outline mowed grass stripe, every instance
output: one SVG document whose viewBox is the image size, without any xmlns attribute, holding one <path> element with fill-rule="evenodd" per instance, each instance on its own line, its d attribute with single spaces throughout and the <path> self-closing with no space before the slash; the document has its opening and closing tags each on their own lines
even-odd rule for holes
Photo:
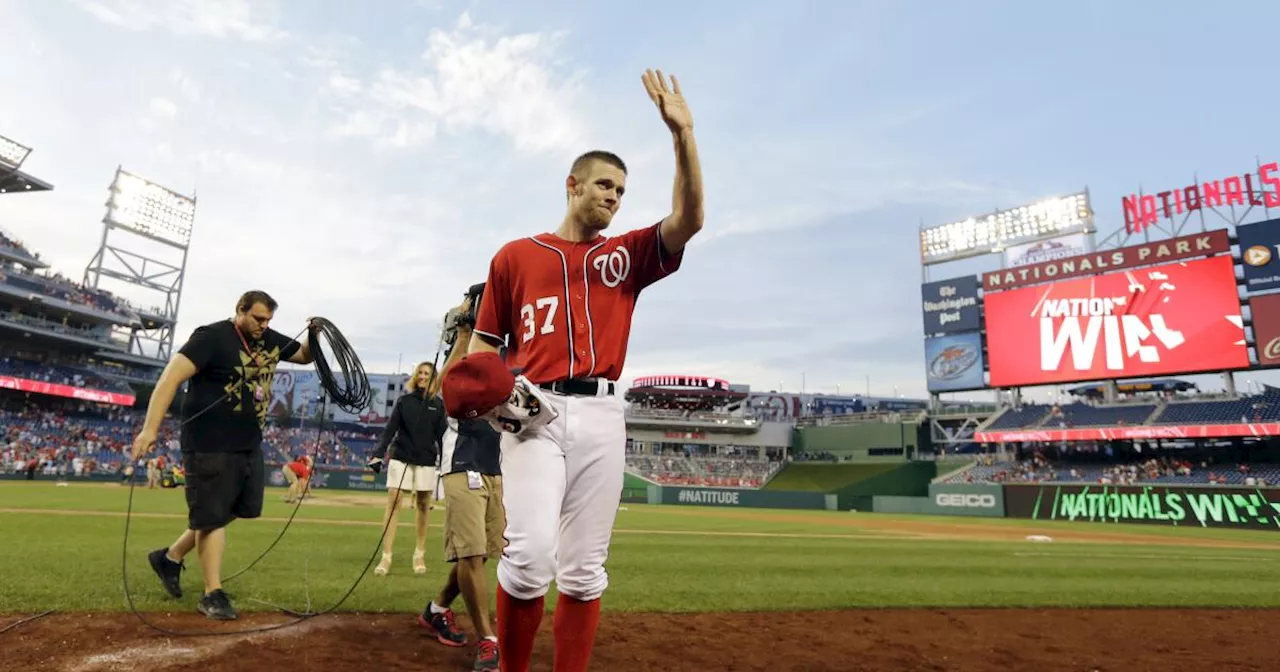
<svg viewBox="0 0 1280 672">
<path fill-rule="evenodd" d="M 632 534 L 757 537 L 828 539 L 900 539 L 901 535 L 865 534 L 821 534 L 762 532 L 741 532 L 718 530 L 688 530 L 634 529 L 614 527 L 613 533 Z M 163 513 L 118 512 L 70 509 L 42 509 L 0 508 L 0 514 L 104 517 L 125 518 L 127 514 L 132 518 L 186 521 L 187 514 Z M 381 529 L 383 521 L 306 518 L 299 516 L 293 519 L 293 523 L 329 525 L 374 527 Z M 413 529 L 415 525 L 413 514 L 406 512 L 399 517 L 396 527 Z M 290 518 L 284 517 L 261 516 L 253 521 L 271 523 L 287 523 Z M 443 523 L 428 521 L 428 529 L 443 529 Z"/>
<path fill-rule="evenodd" d="M 612 582 L 604 608 L 633 611 L 773 610 L 905 606 L 1280 606 L 1280 592 L 1274 570 L 1243 574 L 1239 561 L 1202 561 L 1205 551 L 1190 546 L 1096 545 L 1088 556 L 1019 557 L 1010 542 L 869 538 L 831 534 L 832 526 L 804 526 L 776 521 L 760 527 L 786 526 L 826 530 L 827 534 L 742 533 L 720 529 L 722 517 L 691 515 L 702 510 L 713 515 L 724 511 L 691 508 L 673 516 L 660 507 L 628 507 L 619 513 L 619 527 L 651 525 L 656 521 L 702 522 L 702 531 L 675 530 L 615 535 L 608 565 Z M 119 573 L 123 524 L 120 510 L 101 515 L 10 513 L 0 517 L 2 537 L 20 542 L 0 544 L 0 593 L 4 612 L 39 611 L 47 608 L 113 610 L 125 608 Z M 359 512 L 364 519 L 329 525 L 318 519 L 291 529 L 267 559 L 228 587 L 244 609 L 264 609 L 255 599 L 301 610 L 309 592 L 314 609 L 329 607 L 347 590 L 372 557 L 380 534 L 378 497 L 366 509 L 316 506 L 315 515 Z M 411 516 L 403 515 L 397 536 L 397 563 L 390 578 L 367 576 L 343 610 L 415 612 L 438 590 L 448 566 L 440 560 L 439 516 L 429 542 L 429 576 L 417 578 L 410 573 Z M 168 543 L 181 528 L 181 497 L 156 492 L 144 493 L 169 514 L 135 518 L 131 524 L 129 567 L 131 590 L 141 610 L 193 609 L 194 597 L 178 602 L 164 598 L 145 563 L 145 551 Z M 224 574 L 234 573 L 262 552 L 280 531 L 284 517 L 239 522 L 232 528 Z M 190 592 L 198 586 L 199 564 L 193 556 L 185 583 Z M 286 516 L 292 507 L 275 502 L 267 508 Z M 1040 545 L 1035 552 L 1051 553 L 1057 549 Z M 740 516 L 729 520 L 736 529 L 744 521 Z"/>
<path fill-rule="evenodd" d="M 609 609 L 640 611 L 723 611 L 905 606 L 1149 606 L 1277 605 L 1280 601 L 1274 582 L 1241 581 L 1238 563 L 1189 562 L 1173 553 L 1166 559 L 1131 561 L 1121 558 L 1037 558 L 1032 562 L 1011 556 L 1005 544 L 836 539 L 777 540 L 765 538 L 619 535 L 610 556 L 611 587 L 604 604 Z M 25 543 L 0 548 L 0 594 L 5 595 L 5 611 L 34 611 L 48 608 L 118 610 L 124 607 L 120 578 L 120 538 L 92 517 L 13 514 L 4 519 Z M 327 608 L 344 593 L 369 561 L 378 537 L 377 530 L 347 526 L 314 525 L 293 530 L 257 568 L 227 586 L 246 609 L 263 609 L 253 599 L 301 609 L 310 593 L 313 608 Z M 343 609 L 410 613 L 420 609 L 439 587 L 448 566 L 438 560 L 439 536 L 432 537 L 431 570 L 426 578 L 411 575 L 408 564 L 411 536 L 398 537 L 398 560 L 390 578 L 367 577 Z M 192 598 L 178 602 L 164 598 L 145 564 L 145 550 L 168 541 L 176 532 L 170 520 L 139 519 L 132 529 L 129 562 L 132 594 L 141 610 L 192 609 Z M 225 567 L 229 575 L 256 557 L 274 539 L 278 526 L 243 520 L 231 535 Z M 192 591 L 198 583 L 198 565 L 193 558 L 185 584 Z"/>
</svg>

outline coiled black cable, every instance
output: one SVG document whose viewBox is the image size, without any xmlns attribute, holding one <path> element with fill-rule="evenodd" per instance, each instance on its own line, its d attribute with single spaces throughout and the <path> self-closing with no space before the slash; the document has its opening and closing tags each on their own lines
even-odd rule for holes
<svg viewBox="0 0 1280 672">
<path fill-rule="evenodd" d="M 341 332 L 326 318 L 313 318 L 309 327 L 312 355 L 321 386 L 338 407 L 354 415 L 368 408 L 373 396 L 368 377 L 358 356 Z M 327 343 L 341 373 L 341 383 L 337 380 L 320 346 L 322 341 Z"/>
</svg>

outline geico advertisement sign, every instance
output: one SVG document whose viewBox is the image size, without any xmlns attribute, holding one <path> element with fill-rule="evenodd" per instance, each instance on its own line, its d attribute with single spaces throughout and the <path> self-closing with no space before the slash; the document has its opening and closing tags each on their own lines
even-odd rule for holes
<svg viewBox="0 0 1280 672">
<path fill-rule="evenodd" d="M 994 495 L 990 494 L 956 493 L 937 493 L 934 498 L 936 506 L 944 508 L 996 508 L 996 499 Z"/>
<path fill-rule="evenodd" d="M 1234 369 L 1250 366 L 1231 256 L 1221 256 L 989 294 L 985 299 L 990 386 L 999 387 Z"/>
</svg>

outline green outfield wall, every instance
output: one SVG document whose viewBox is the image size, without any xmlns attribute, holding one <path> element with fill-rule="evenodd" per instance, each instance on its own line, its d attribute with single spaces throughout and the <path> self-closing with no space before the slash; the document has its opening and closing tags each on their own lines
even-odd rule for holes
<svg viewBox="0 0 1280 672">
<path fill-rule="evenodd" d="M 833 426 L 809 426 L 796 428 L 792 444 L 793 450 L 814 454 L 828 452 L 842 458 L 860 460 L 890 457 L 901 460 L 914 453 L 919 446 L 920 424 L 912 422 L 889 423 L 879 422 L 869 422 L 860 424 Z"/>
<path fill-rule="evenodd" d="M 929 498 L 923 497 L 881 496 L 871 496 L 872 505 L 871 510 L 876 513 L 899 514 L 922 514 L 927 513 L 925 508 Z"/>
<path fill-rule="evenodd" d="M 648 488 L 653 484 L 649 481 L 627 471 L 624 475 L 623 490 L 621 500 L 624 503 L 645 503 L 649 500 L 648 493 Z"/>
<path fill-rule="evenodd" d="M 874 476 L 889 472 L 903 465 L 902 461 L 875 463 L 818 463 L 794 462 L 787 465 L 761 489 L 768 490 L 821 492 L 832 492 Z"/>
<path fill-rule="evenodd" d="M 873 496 L 890 496 L 923 497 L 927 495 L 929 483 L 936 475 L 936 463 L 929 461 L 919 461 L 899 464 L 888 470 L 863 479 L 836 490 L 840 510 L 873 510 Z"/>
</svg>

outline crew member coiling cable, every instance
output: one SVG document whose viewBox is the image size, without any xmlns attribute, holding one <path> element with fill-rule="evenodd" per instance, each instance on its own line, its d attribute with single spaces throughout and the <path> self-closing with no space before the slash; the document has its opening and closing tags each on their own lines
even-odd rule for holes
<svg viewBox="0 0 1280 672">
<path fill-rule="evenodd" d="M 185 404 L 205 406 L 181 421 L 185 459 L 203 458 L 216 465 L 234 462 L 238 465 L 223 472 L 201 470 L 205 475 L 247 477 L 250 482 L 236 484 L 234 502 L 217 501 L 223 491 L 206 483 L 206 490 L 192 492 L 193 484 L 188 480 L 188 495 L 201 504 L 213 504 L 211 511 L 192 509 L 191 515 L 202 514 L 213 521 L 188 528 L 220 530 L 225 516 L 250 518 L 260 516 L 263 482 L 262 477 L 261 428 L 270 399 L 270 384 L 277 361 L 286 360 L 301 364 L 315 362 L 321 385 L 336 404 L 352 413 L 367 408 L 373 396 L 360 359 L 338 329 L 324 317 L 311 319 L 306 330 L 310 334 L 305 346 L 265 327 L 274 314 L 275 302 L 264 293 L 254 291 L 241 296 L 234 319 L 199 327 L 170 364 L 156 387 L 146 424 L 135 442 L 135 459 L 154 445 L 156 432 L 179 384 L 192 379 Z M 302 615 L 293 621 L 266 627 L 231 631 L 181 632 L 156 626 L 137 611 L 128 589 L 128 538 L 135 482 L 131 477 L 122 562 L 126 600 L 135 616 L 154 630 L 172 636 L 196 636 L 258 632 L 283 628 L 338 609 L 355 590 L 376 558 L 377 546 L 351 588 L 331 607 Z M 242 455 L 187 451 L 200 445 L 199 431 L 210 431 L 220 440 L 225 435 L 218 433 L 228 427 L 243 429 L 247 419 L 255 419 L 256 436 L 248 437 L 257 454 Z M 170 578 L 162 571 L 170 561 L 167 548 L 152 553 L 151 560 L 167 590 L 176 597 L 181 595 L 177 570 Z M 201 599 L 201 611 L 212 618 L 235 617 L 234 609 L 210 600 L 208 591 Z M 340 382 L 320 348 L 326 340 L 342 378 Z M 223 366 L 228 352 L 235 353 L 235 365 Z M 214 415 L 197 424 L 192 422 L 214 410 Z M 212 591 L 226 600 L 219 586 Z M 189 541 L 182 554 L 195 547 Z M 283 529 L 268 551 L 284 533 Z"/>
</svg>

